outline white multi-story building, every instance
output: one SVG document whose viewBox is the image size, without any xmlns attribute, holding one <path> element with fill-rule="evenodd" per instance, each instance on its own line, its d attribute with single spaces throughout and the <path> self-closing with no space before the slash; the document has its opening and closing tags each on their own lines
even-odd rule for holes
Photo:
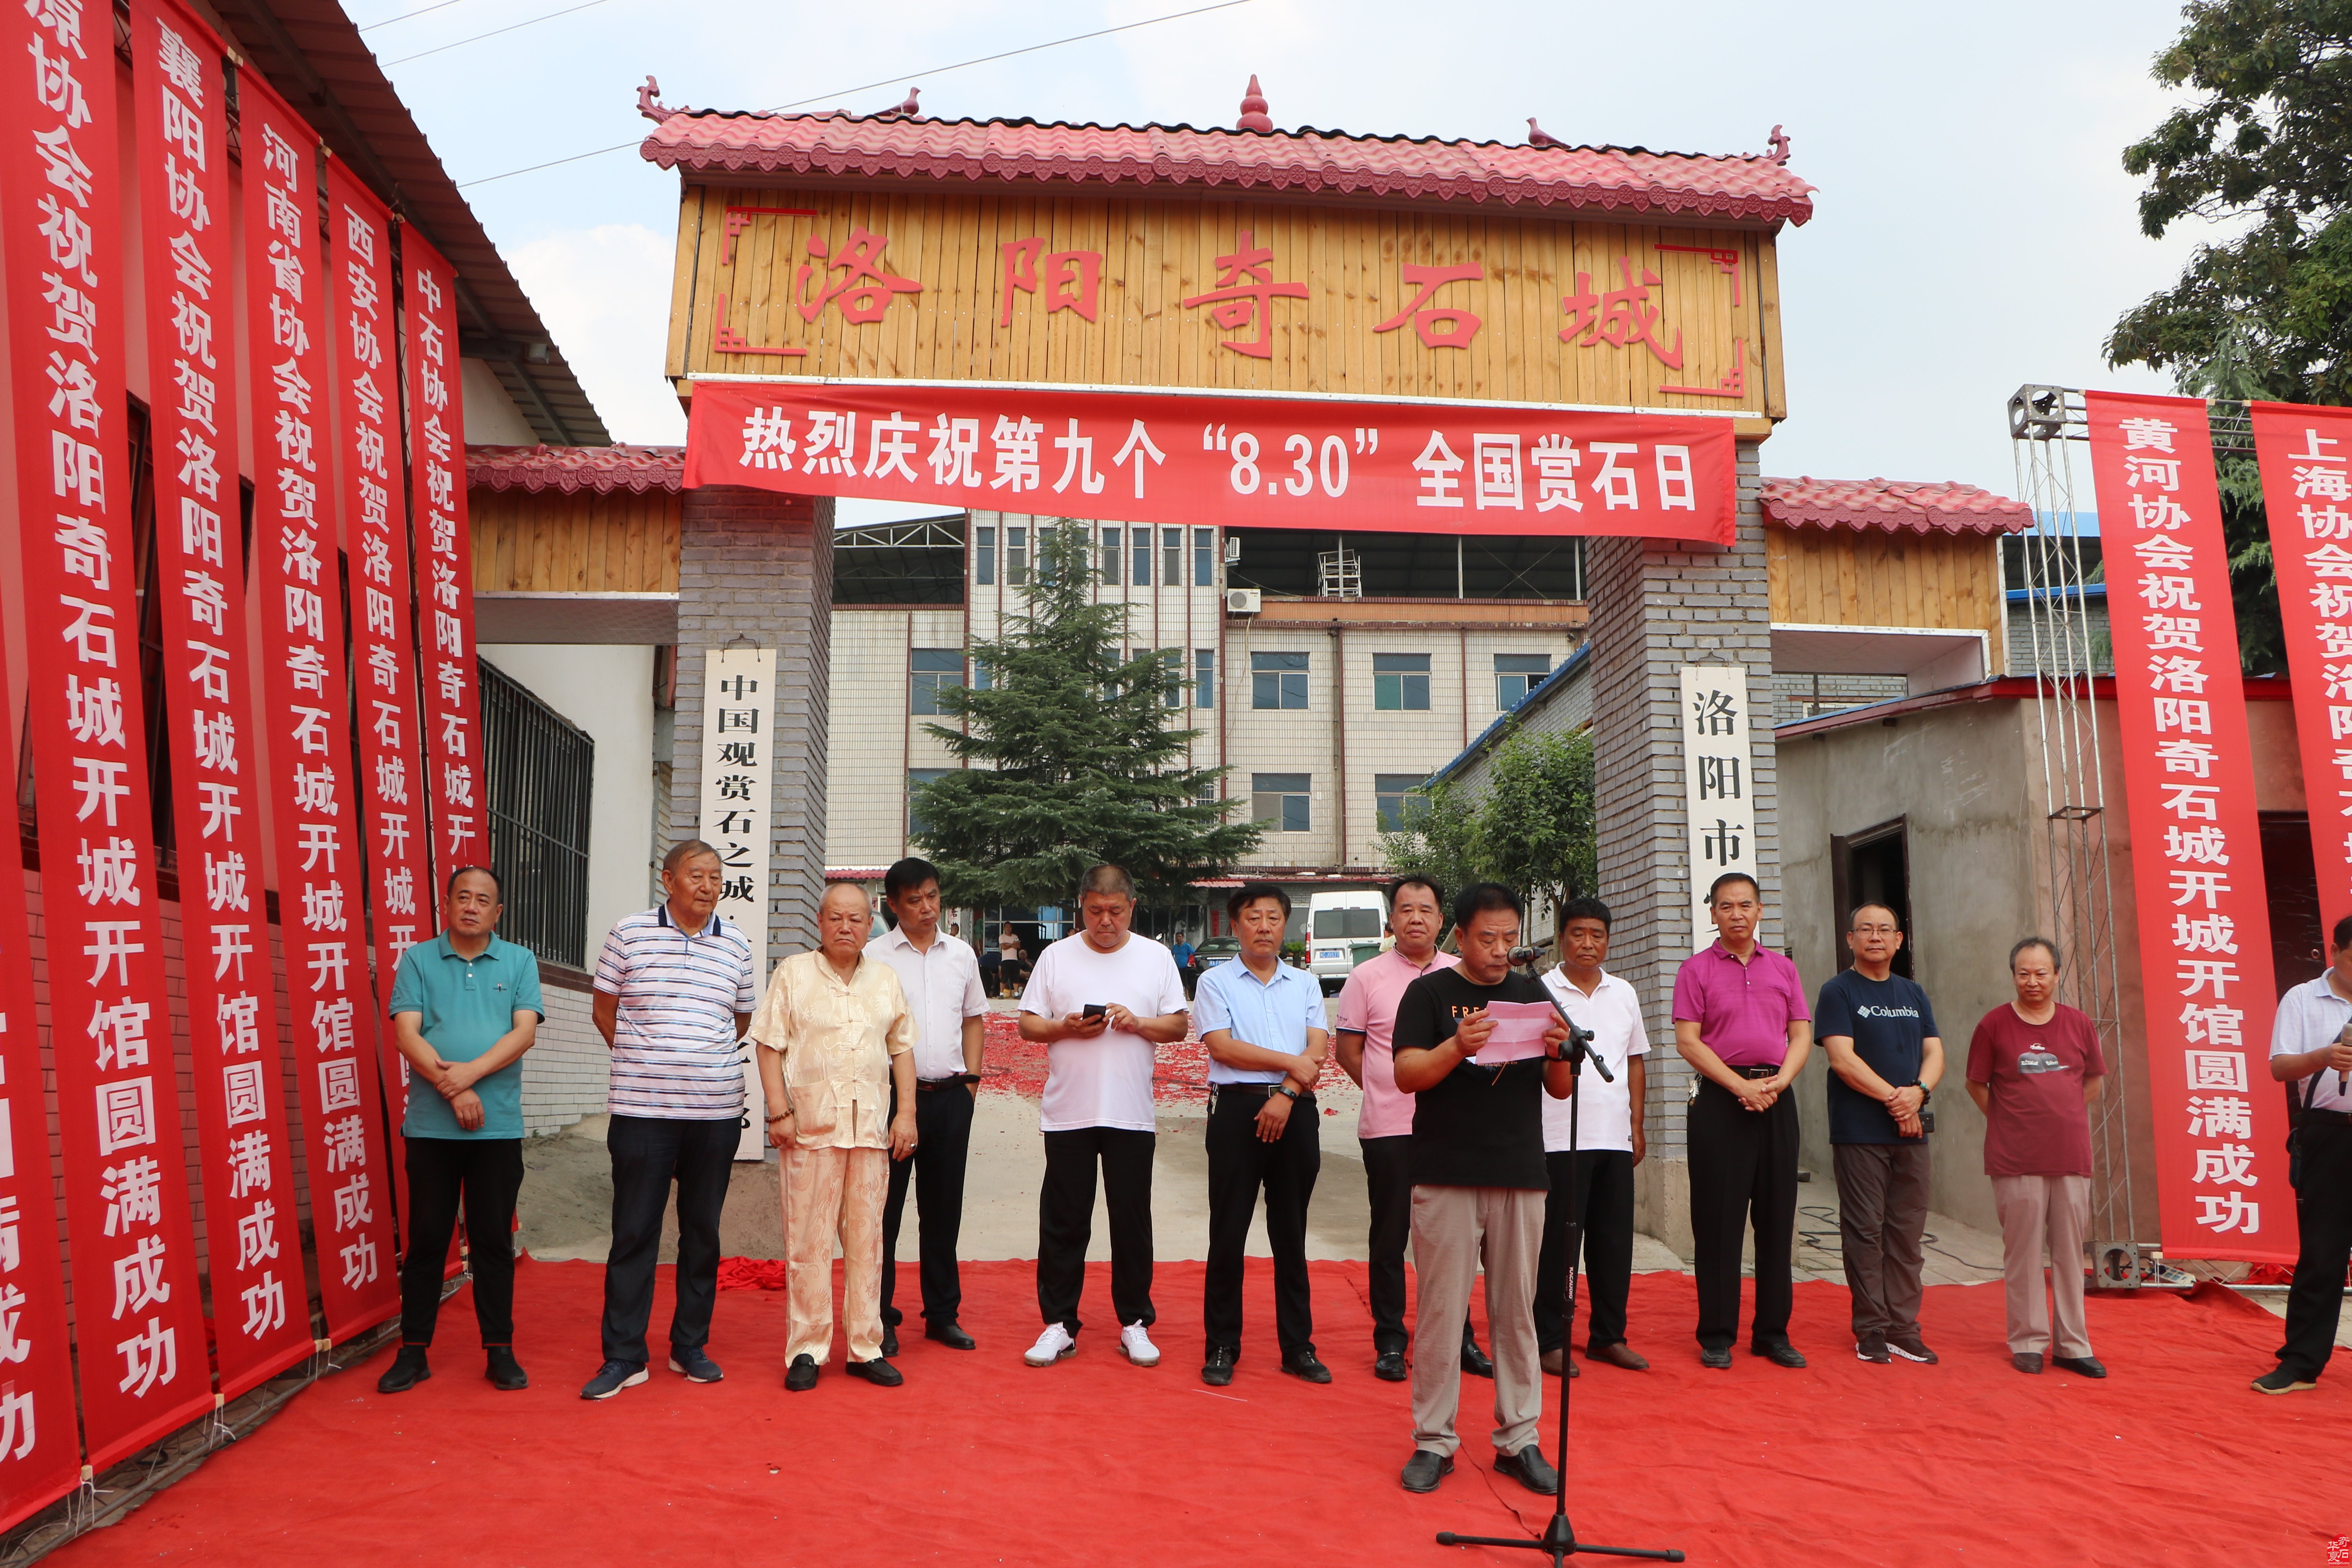
<svg viewBox="0 0 2352 1568">
<path fill-rule="evenodd" d="M 1585 625 L 1580 542 L 1563 539 L 1324 534 L 1078 522 L 1093 536 L 1096 596 L 1129 605 L 1129 647 L 1176 650 L 1185 679 L 1169 696 L 1179 723 L 1194 730 L 1193 764 L 1225 768 L 1223 793 L 1268 830 L 1242 874 L 1305 886 L 1368 885 L 1384 871 L 1379 838 L 1410 795 L 1575 650 Z M 937 688 L 981 678 L 967 653 L 1021 605 L 1041 531 L 1061 520 L 981 511 L 835 531 L 826 859 L 829 877 L 869 880 L 910 847 L 910 785 L 959 764 L 935 735 Z M 1200 910 L 1175 915 L 1196 935 L 1223 929 L 1219 899 L 1204 893 Z M 1041 934 L 1056 934 L 1059 911 L 1037 910 Z"/>
</svg>

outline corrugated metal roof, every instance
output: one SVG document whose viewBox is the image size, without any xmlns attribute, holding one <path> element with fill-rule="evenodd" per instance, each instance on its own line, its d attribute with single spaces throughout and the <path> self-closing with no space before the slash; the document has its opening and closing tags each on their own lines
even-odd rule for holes
<svg viewBox="0 0 2352 1568">
<path fill-rule="evenodd" d="M 530 301 L 347 16 L 333 0 L 213 0 L 214 10 L 231 33 L 231 43 L 320 135 L 335 156 L 446 258 L 457 272 L 461 355 L 488 363 L 536 433 L 551 443 L 594 446 L 610 442 L 609 433 Z"/>
<path fill-rule="evenodd" d="M 661 166 L 701 173 L 761 174 L 827 181 L 927 178 L 940 181 L 1209 187 L 1393 202 L 1498 203 L 1772 226 L 1808 221 L 1813 188 L 1770 156 L 1653 153 L 1643 148 L 1544 146 L 1361 135 L 1312 129 L 1271 132 L 1173 125 L 1109 125 L 1015 120 L 940 120 L 906 115 L 782 114 L 677 110 L 661 119 L 641 146 L 642 156 Z"/>
<path fill-rule="evenodd" d="M 2021 532 L 2034 521 L 2031 507 L 1978 487 L 1959 482 L 1911 483 L 1875 479 L 1864 480 L 1830 480 L 1807 478 L 1763 479 L 1759 503 L 1765 519 L 1780 525 L 1895 531 L 2000 534 Z"/>
</svg>

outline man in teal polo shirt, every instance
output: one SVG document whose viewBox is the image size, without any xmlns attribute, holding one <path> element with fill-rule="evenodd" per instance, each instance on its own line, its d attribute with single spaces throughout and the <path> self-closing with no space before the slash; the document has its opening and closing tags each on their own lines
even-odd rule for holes
<svg viewBox="0 0 2352 1568">
<path fill-rule="evenodd" d="M 487 1355 L 487 1376 L 499 1390 L 522 1390 L 529 1383 L 513 1352 L 511 1232 L 521 1176 L 520 1058 L 531 1046 L 543 1012 L 536 959 L 528 950 L 492 935 L 503 905 L 499 879 L 485 867 L 465 867 L 451 874 L 442 908 L 442 936 L 409 949 L 402 957 L 389 1005 L 399 1047 L 413 1076 L 404 1126 L 408 1190 L 408 1243 L 402 1270 L 402 1347 L 378 1384 L 380 1393 L 403 1393 L 431 1375 L 427 1359 L 438 1310 L 444 1267 L 461 1199 L 466 1215 L 478 1321 Z"/>
</svg>

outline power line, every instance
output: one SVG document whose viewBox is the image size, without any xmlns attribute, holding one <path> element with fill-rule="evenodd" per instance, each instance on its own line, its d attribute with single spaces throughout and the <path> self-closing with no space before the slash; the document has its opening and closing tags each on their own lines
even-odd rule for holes
<svg viewBox="0 0 2352 1568">
<path fill-rule="evenodd" d="M 584 0 L 584 3 L 462 39 L 384 63 L 383 68 L 386 68 L 531 26 L 607 3 L 607 0 Z"/>
<path fill-rule="evenodd" d="M 926 70 L 901 73 L 891 78 L 818 95 L 759 112 L 776 113 L 921 77 L 932 77 L 983 64 L 1244 5 L 1251 0 L 1220 0 L 1216 3 L 1131 23 L 1100 29 Z M 641 140 L 634 140 L 460 184 L 457 188 L 462 190 L 639 146 Z"/>
<path fill-rule="evenodd" d="M 427 5 L 418 10 L 408 12 L 358 27 L 357 31 L 363 34 L 380 27 L 440 10 L 462 3 L 462 0 L 440 0 L 437 4 Z"/>
</svg>

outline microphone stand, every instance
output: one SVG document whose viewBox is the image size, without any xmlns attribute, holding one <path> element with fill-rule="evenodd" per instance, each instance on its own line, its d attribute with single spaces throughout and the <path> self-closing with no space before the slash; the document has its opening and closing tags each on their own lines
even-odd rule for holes
<svg viewBox="0 0 2352 1568">
<path fill-rule="evenodd" d="M 1582 1230 L 1579 1195 L 1578 1136 L 1580 1091 L 1570 1095 L 1570 1201 L 1564 1240 L 1567 1260 L 1563 1312 L 1563 1373 L 1559 1379 L 1555 1469 L 1558 1477 L 1552 1515 L 1541 1535 L 1534 1539 L 1475 1537 L 1441 1531 L 1435 1538 L 1438 1544 L 1453 1546 L 1476 1545 L 1534 1551 L 1547 1554 L 1558 1568 L 1571 1555 L 1594 1554 L 1677 1563 L 1686 1561 L 1680 1550 L 1609 1546 L 1579 1542 L 1567 1514 L 1571 1379 L 1565 1372 L 1572 1335 Z M 1591 1046 L 1592 1034 L 1572 1022 L 1547 988 L 1546 996 L 1570 1033 L 1559 1058 L 1577 1065 L 1589 1060 L 1602 1079 L 1614 1083 L 1614 1075 Z"/>
</svg>

